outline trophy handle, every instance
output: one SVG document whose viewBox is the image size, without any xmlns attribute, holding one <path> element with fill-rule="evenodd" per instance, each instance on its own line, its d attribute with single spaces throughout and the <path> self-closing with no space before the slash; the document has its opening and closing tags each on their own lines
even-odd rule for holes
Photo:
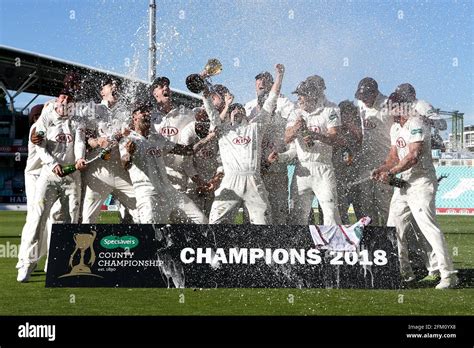
<svg viewBox="0 0 474 348">
<path fill-rule="evenodd" d="M 97 233 L 97 232 L 93 230 L 92 233 L 92 237 L 93 235 L 91 246 L 90 244 L 91 257 L 88 263 L 92 266 L 95 262 L 96 256 L 95 251 L 93 245 L 93 241 L 95 240 Z"/>
<path fill-rule="evenodd" d="M 69 265 L 72 269 L 73 267 L 73 260 L 74 256 L 78 249 L 76 245 L 76 247 L 75 250 L 73 252 L 70 257 L 69 261 Z"/>
</svg>

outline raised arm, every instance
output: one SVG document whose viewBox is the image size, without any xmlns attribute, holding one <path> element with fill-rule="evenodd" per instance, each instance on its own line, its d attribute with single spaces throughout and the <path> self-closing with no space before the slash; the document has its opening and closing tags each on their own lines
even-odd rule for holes
<svg viewBox="0 0 474 348">
<path fill-rule="evenodd" d="M 263 105 L 262 110 L 264 112 L 264 116 L 270 116 L 276 108 L 277 101 L 280 94 L 283 79 L 285 70 L 284 64 L 275 64 L 275 80 L 273 84 L 268 97 Z"/>
<path fill-rule="evenodd" d="M 211 98 L 211 93 L 207 86 L 203 93 L 203 103 L 206 111 L 208 115 L 210 121 L 211 127 L 219 126 L 221 124 L 221 120 L 219 112 L 213 104 Z"/>
</svg>

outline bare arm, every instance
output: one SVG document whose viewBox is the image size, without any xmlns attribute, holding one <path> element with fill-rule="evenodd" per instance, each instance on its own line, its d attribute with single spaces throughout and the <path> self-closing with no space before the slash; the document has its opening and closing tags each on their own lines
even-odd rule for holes
<svg viewBox="0 0 474 348">
<path fill-rule="evenodd" d="M 308 140 L 317 140 L 325 144 L 332 146 L 336 145 L 340 143 L 339 136 L 339 131 L 340 127 L 338 126 L 339 127 L 334 127 L 328 128 L 327 134 L 326 135 L 324 134 L 312 132 L 312 134 L 307 136 L 304 139 L 306 143 L 307 138 L 312 138 Z"/>
<path fill-rule="evenodd" d="M 390 174 L 397 174 L 405 171 L 411 168 L 418 163 L 421 156 L 423 146 L 423 142 L 415 142 L 409 144 L 409 153 L 405 157 L 389 170 Z"/>
<path fill-rule="evenodd" d="M 380 181 L 385 182 L 384 179 L 388 180 L 388 177 L 389 171 L 399 163 L 399 161 L 396 148 L 395 146 L 391 146 L 390 151 L 384 163 L 379 167 L 373 171 L 371 175 L 373 179 Z"/>
</svg>

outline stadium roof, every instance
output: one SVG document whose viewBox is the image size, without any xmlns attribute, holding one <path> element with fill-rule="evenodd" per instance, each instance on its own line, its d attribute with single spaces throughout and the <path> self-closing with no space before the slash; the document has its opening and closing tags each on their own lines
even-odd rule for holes
<svg viewBox="0 0 474 348">
<path fill-rule="evenodd" d="M 89 88 L 88 97 L 95 99 L 99 98 L 98 94 L 100 82 L 104 77 L 109 76 L 115 77 L 127 83 L 131 83 L 135 86 L 136 90 L 146 94 L 149 89 L 150 83 L 144 80 L 139 79 L 109 71 L 104 70 L 28 51 L 2 45 L 0 45 L 0 81 L 8 91 L 26 92 L 41 95 L 56 96 L 63 87 L 63 81 L 66 74 L 73 71 L 79 73 L 81 77 L 85 77 L 86 84 Z M 192 105 L 194 106 L 200 104 L 200 99 L 198 95 L 172 88 L 174 98 L 175 102 Z"/>
</svg>

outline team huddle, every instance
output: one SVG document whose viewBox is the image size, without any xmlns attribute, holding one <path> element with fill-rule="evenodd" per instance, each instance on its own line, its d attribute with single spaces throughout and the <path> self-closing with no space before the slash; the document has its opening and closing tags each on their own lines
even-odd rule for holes
<svg viewBox="0 0 474 348">
<path fill-rule="evenodd" d="M 203 106 L 192 109 L 174 104 L 169 78 L 157 77 L 150 86 L 151 97 L 132 103 L 125 102 L 121 81 L 111 77 L 101 82 L 101 104 L 90 103 L 78 109 L 68 107 L 77 101 L 82 79 L 76 73 L 66 76 L 64 88 L 56 99 L 32 109 L 25 183 L 28 206 L 27 218 L 23 229 L 18 264 L 18 281 L 27 282 L 39 259 L 47 254 L 52 223 L 96 223 L 104 201 L 110 194 L 120 203 L 121 222 L 156 224 L 181 223 L 208 224 L 233 224 L 239 209 L 243 208 L 245 222 L 252 224 L 313 225 L 312 200 L 317 199 L 324 225 L 349 224 L 348 208 L 352 203 L 357 220 L 369 216 L 375 225 L 396 226 L 402 278 L 409 283 L 416 281 L 408 257 L 407 234 L 413 227 L 425 237 L 422 249 L 427 261 L 428 279 L 439 280 L 438 289 L 455 287 L 458 282 L 443 234 L 435 219 L 435 196 L 438 182 L 431 158 L 431 129 L 445 126 L 428 103 L 417 99 L 414 87 L 403 83 L 388 98 L 379 92 L 377 82 L 371 78 L 362 78 L 355 93 L 356 103 L 346 100 L 336 105 L 325 98 L 325 79 L 316 75 L 308 77 L 296 87 L 297 103 L 280 94 L 285 68 L 277 63 L 274 75 L 264 71 L 255 77 L 256 98 L 244 105 L 236 103 L 230 90 L 222 85 L 206 85 L 202 94 Z M 396 174 L 406 184 L 394 189 L 391 185 Z M 295 165 L 289 185 L 288 165 Z"/>
</svg>

